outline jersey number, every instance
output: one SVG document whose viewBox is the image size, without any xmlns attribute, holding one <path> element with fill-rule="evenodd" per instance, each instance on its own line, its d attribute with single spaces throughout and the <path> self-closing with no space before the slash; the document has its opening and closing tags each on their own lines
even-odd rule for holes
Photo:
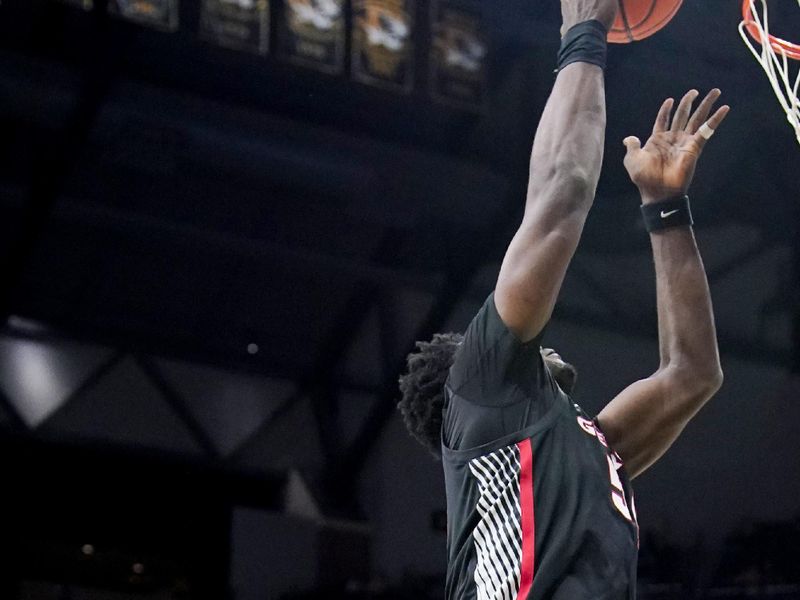
<svg viewBox="0 0 800 600">
<path fill-rule="evenodd" d="M 606 457 L 608 462 L 612 502 L 619 512 L 629 521 L 633 522 L 633 518 L 625 497 L 623 486 L 616 467 L 615 462 L 609 453 Z"/>
<path fill-rule="evenodd" d="M 622 465 L 615 460 L 613 452 L 609 447 L 604 435 L 595 425 L 593 422 L 578 415 L 578 423 L 583 430 L 597 439 L 609 451 L 606 455 L 609 471 L 609 476 L 611 487 L 611 498 L 614 505 L 619 512 L 630 522 L 635 522 L 635 508 L 633 514 L 628 505 L 625 495 L 623 485 L 618 472 L 618 468 Z"/>
</svg>

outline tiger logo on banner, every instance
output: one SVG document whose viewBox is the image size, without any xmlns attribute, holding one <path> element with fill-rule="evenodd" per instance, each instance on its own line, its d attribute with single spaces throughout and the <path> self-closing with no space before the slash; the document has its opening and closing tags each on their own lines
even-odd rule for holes
<svg viewBox="0 0 800 600">
<path fill-rule="evenodd" d="M 341 73 L 344 67 L 345 32 L 344 15 L 344 0 L 285 0 L 284 9 L 278 28 L 278 50 L 281 55 L 291 61 L 333 74 Z"/>
<path fill-rule="evenodd" d="M 169 31 L 175 31 L 178 27 L 178 0 L 109 0 L 108 7 L 109 12 L 124 19 L 148 26 Z"/>
<path fill-rule="evenodd" d="M 222 46 L 237 49 L 241 49 L 263 54 L 268 53 L 269 35 L 269 7 L 268 0 L 203 0 L 201 11 L 200 28 L 201 37 Z"/>
<path fill-rule="evenodd" d="M 413 85 L 413 0 L 354 0 L 352 59 L 353 78 L 358 81 L 409 93 Z"/>
<path fill-rule="evenodd" d="M 486 91 L 486 67 L 488 48 L 479 13 L 459 5 L 454 5 L 446 1 L 439 1 L 434 6 L 432 22 L 433 42 L 433 53 L 430 65 L 431 71 L 430 82 L 433 99 L 464 108 L 475 110 L 482 108 Z"/>
</svg>

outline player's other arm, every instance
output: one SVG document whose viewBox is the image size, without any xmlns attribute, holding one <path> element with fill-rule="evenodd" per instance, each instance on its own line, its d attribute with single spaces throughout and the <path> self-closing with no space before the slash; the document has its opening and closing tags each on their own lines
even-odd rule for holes
<svg viewBox="0 0 800 600">
<path fill-rule="evenodd" d="M 650 233 L 656 273 L 660 356 L 660 368 L 649 378 L 636 382 L 621 393 L 601 411 L 597 418 L 609 442 L 622 458 L 631 477 L 635 477 L 649 467 L 669 448 L 688 422 L 721 386 L 722 377 L 709 289 L 705 272 L 691 226 L 680 226 Z M 698 93 L 692 90 L 683 97 L 670 126 L 671 98 L 663 104 L 656 121 L 652 135 L 643 148 L 637 138 L 627 138 L 625 142 L 628 149 L 625 164 L 633 181 L 641 192 L 643 204 L 653 204 L 685 193 L 692 179 L 697 160 L 707 140 L 699 132 L 721 92 L 713 89 L 691 115 L 691 106 Z M 716 130 L 730 109 L 723 105 L 708 121 L 708 126 Z"/>
<path fill-rule="evenodd" d="M 593 199 L 601 168 L 606 120 L 603 71 L 601 67 L 587 62 L 574 62 L 560 70 L 536 132 L 530 163 L 530 173 L 524 217 L 506 253 L 500 272 L 495 293 L 495 303 L 505 325 L 523 341 L 529 341 L 538 335 L 550 317 L 568 265 L 574 253 Z M 594 19 L 608 28 L 616 15 L 616 2 L 612 0 L 562 0 L 565 30 L 578 23 Z"/>
</svg>

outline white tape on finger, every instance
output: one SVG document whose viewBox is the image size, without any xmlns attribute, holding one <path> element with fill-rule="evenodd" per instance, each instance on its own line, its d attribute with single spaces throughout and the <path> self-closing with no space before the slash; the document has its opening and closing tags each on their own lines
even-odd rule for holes
<svg viewBox="0 0 800 600">
<path fill-rule="evenodd" d="M 703 124 L 699 129 L 699 134 L 707 140 L 711 138 L 714 134 L 715 130 L 710 127 L 707 123 L 703 123 Z"/>
</svg>

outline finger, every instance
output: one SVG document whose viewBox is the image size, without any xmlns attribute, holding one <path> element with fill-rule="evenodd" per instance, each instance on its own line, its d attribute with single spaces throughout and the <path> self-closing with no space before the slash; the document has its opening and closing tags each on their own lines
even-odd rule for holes
<svg viewBox="0 0 800 600">
<path fill-rule="evenodd" d="M 715 131 L 726 117 L 730 110 L 729 105 L 723 105 L 705 122 L 711 130 Z M 693 135 L 693 139 L 702 149 L 708 141 L 699 131 Z"/>
<path fill-rule="evenodd" d="M 690 90 L 683 97 L 674 115 L 670 131 L 674 132 L 679 131 L 684 129 L 687 123 L 691 109 L 692 103 L 699 93 L 697 90 Z"/>
<path fill-rule="evenodd" d="M 707 122 L 712 129 L 716 130 L 728 114 L 730 110 L 730 106 L 724 105 L 718 109 Z"/>
<path fill-rule="evenodd" d="M 641 142 L 638 137 L 633 136 L 629 136 L 622 141 L 625 146 L 628 154 L 637 150 L 641 149 Z"/>
<path fill-rule="evenodd" d="M 632 173 L 631 169 L 636 157 L 641 151 L 641 141 L 636 136 L 629 136 L 622 141 L 626 148 L 626 153 L 624 157 L 623 163 L 629 174 Z"/>
<path fill-rule="evenodd" d="M 706 120 L 713 106 L 721 94 L 720 90 L 715 88 L 708 93 L 691 117 L 686 127 L 686 131 L 691 134 L 694 134 Z"/>
<path fill-rule="evenodd" d="M 668 98 L 663 102 L 655 121 L 653 129 L 653 134 L 666 131 L 668 126 L 670 115 L 674 102 L 674 98 Z"/>
</svg>

